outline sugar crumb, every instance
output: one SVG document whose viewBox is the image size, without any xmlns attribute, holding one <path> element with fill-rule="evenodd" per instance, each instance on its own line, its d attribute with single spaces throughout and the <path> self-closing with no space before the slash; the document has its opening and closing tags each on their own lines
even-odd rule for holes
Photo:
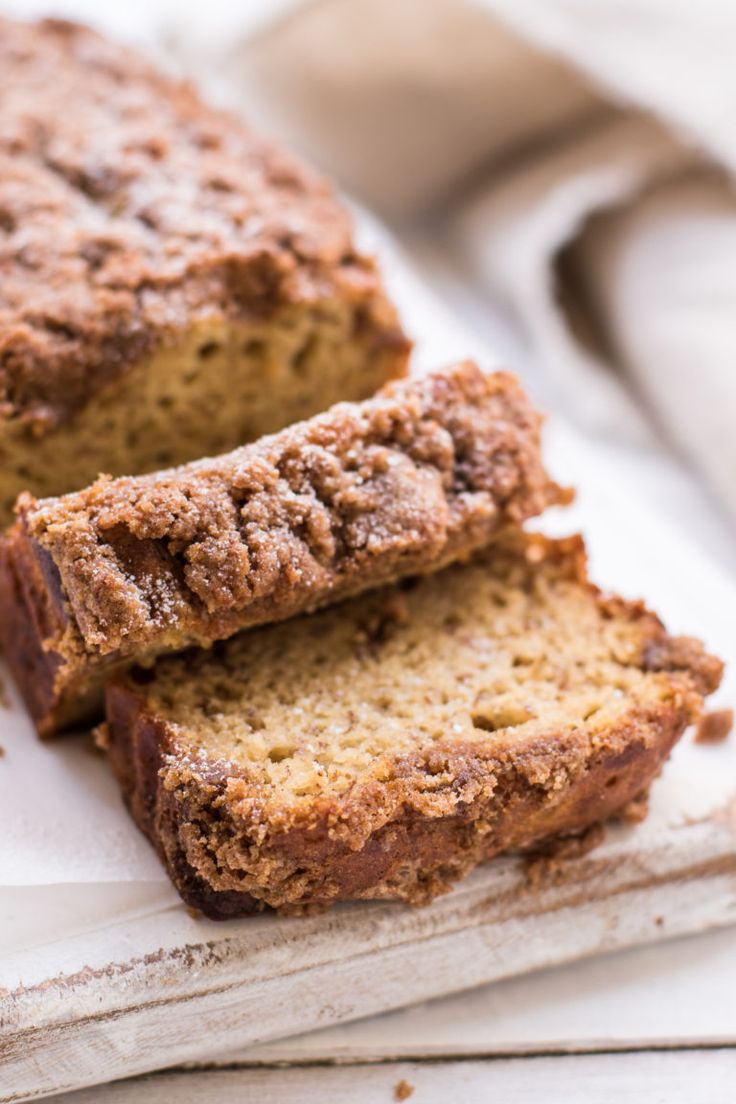
<svg viewBox="0 0 736 1104">
<path fill-rule="evenodd" d="M 92 729 L 92 738 L 95 746 L 99 751 L 104 752 L 108 751 L 110 746 L 110 734 L 107 724 L 101 724 Z"/>
<path fill-rule="evenodd" d="M 624 805 L 615 815 L 615 819 L 624 824 L 636 824 L 641 822 L 647 817 L 649 809 L 649 795 L 648 788 L 637 795 Z"/>
<path fill-rule="evenodd" d="M 541 842 L 524 856 L 524 874 L 529 888 L 539 888 L 543 885 L 563 881 L 570 872 L 573 863 L 601 844 L 605 836 L 605 824 L 597 822 L 578 834 L 569 836 L 556 836 Z"/>
<path fill-rule="evenodd" d="M 701 718 L 697 726 L 694 738 L 694 742 L 698 744 L 717 744 L 723 742 L 729 735 L 733 728 L 734 716 L 733 708 L 707 712 Z"/>
</svg>

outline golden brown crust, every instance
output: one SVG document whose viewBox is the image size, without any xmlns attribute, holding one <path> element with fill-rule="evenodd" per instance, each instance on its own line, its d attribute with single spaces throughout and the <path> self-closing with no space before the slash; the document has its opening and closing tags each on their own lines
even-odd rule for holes
<svg viewBox="0 0 736 1104">
<path fill-rule="evenodd" d="M 434 569 L 486 542 L 501 527 L 520 522 L 567 496 L 548 478 L 540 460 L 539 419 L 514 377 L 501 372 L 486 376 L 470 361 L 426 377 L 390 385 L 363 404 L 340 404 L 327 413 L 227 455 L 149 476 L 99 481 L 85 491 L 36 503 L 28 496 L 21 502 L 21 516 L 1 546 L 0 571 L 17 579 L 30 575 L 41 581 L 42 604 L 55 610 L 50 632 L 39 636 L 36 652 L 53 664 L 54 689 L 41 694 L 56 700 L 51 712 L 33 712 L 41 731 L 48 732 L 67 718 L 88 677 L 112 664 L 224 638 L 245 627 L 283 618 L 409 573 Z M 15 640 L 40 620 L 32 607 L 39 601 L 37 590 L 15 586 L 19 599 L 10 605 L 0 631 L 9 661 L 30 705 L 39 695 L 36 670 L 29 674 L 15 655 Z"/>
<path fill-rule="evenodd" d="M 54 680 L 62 658 L 42 649 L 42 640 L 60 635 L 64 627 L 57 595 L 49 585 L 37 558 L 25 554 L 25 547 L 18 548 L 19 555 L 15 555 L 14 542 L 4 539 L 0 543 L 0 640 L 7 661 L 23 694 L 32 717 L 44 717 L 55 710 Z"/>
<path fill-rule="evenodd" d="M 281 305 L 339 299 L 357 303 L 360 328 L 380 342 L 406 343 L 384 294 L 373 262 L 354 251 L 350 220 L 324 179 L 229 115 L 205 106 L 192 87 L 159 74 L 134 53 L 111 43 L 84 27 L 54 19 L 28 25 L 0 18 L 0 265 L 0 416 L 23 419 L 40 434 L 65 421 L 105 385 L 172 336 L 208 318 L 248 319 L 270 315 Z"/>
<path fill-rule="evenodd" d="M 123 679 L 108 688 L 106 740 L 113 765 L 134 818 L 156 846 L 184 900 L 216 919 L 247 914 L 267 905 L 286 908 L 364 897 L 399 897 L 415 903 L 426 902 L 487 857 L 555 835 L 578 832 L 626 807 L 655 777 L 686 725 L 698 717 L 703 696 L 717 687 L 723 665 L 694 641 L 669 637 L 656 617 L 639 604 L 603 597 L 587 582 L 581 541 L 519 537 L 521 552 L 536 571 L 553 562 L 561 578 L 572 580 L 592 596 L 604 620 L 615 618 L 634 627 L 637 652 L 626 660 L 643 672 L 651 671 L 651 656 L 656 653 L 656 692 L 648 698 L 634 698 L 612 723 L 552 725 L 528 737 L 496 731 L 480 742 L 447 737 L 412 753 L 396 754 L 383 782 L 371 777 L 344 792 L 280 810 L 264 803 L 257 787 L 234 764 L 183 748 L 177 726 L 155 711 L 143 682 Z"/>
<path fill-rule="evenodd" d="M 139 826 L 151 838 L 184 900 L 213 919 L 230 918 L 262 910 L 267 903 L 276 908 L 330 904 L 350 899 L 391 897 L 422 905 L 448 889 L 480 863 L 510 849 L 523 848 L 548 837 L 580 831 L 614 814 L 657 776 L 688 720 L 675 706 L 654 717 L 631 717 L 628 725 L 610 733 L 610 745 L 598 750 L 577 740 L 565 746 L 570 733 L 551 731 L 546 739 L 517 753 L 511 747 L 501 756 L 459 749 L 414 763 L 394 797 L 396 812 L 358 845 L 331 832 L 329 811 L 322 812 L 313 826 L 275 832 L 262 843 L 243 845 L 246 825 L 227 819 L 227 799 L 222 782 L 197 780 L 188 772 L 172 774 L 169 731 L 146 714 L 140 698 L 126 697 L 123 688 L 112 687 L 108 699 L 110 753 L 127 802 Z M 456 811 L 424 815 L 413 806 L 427 779 L 441 771 L 448 776 L 447 795 Z M 237 884 L 241 863 L 255 860 L 253 866 L 263 880 L 263 897 L 228 887 Z M 225 854 L 232 856 L 236 869 L 221 871 L 217 888 L 208 881 Z M 547 787 L 553 775 L 566 778 L 563 786 Z M 456 792 L 464 788 L 477 791 L 466 800 Z"/>
</svg>

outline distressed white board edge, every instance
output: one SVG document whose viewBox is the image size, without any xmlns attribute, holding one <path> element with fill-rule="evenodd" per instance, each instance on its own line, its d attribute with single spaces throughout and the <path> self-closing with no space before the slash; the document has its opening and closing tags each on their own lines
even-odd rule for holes
<svg viewBox="0 0 736 1104">
<path fill-rule="evenodd" d="M 609 838 L 599 849 L 565 864 L 563 874 L 547 884 L 531 888 L 517 859 L 506 858 L 480 870 L 446 897 L 418 911 L 394 904 L 358 904 L 336 909 L 326 915 L 276 922 L 267 917 L 228 926 L 221 938 L 208 938 L 164 951 L 160 917 L 142 920 L 125 931 L 126 945 L 139 948 L 135 955 L 94 970 L 86 964 L 82 943 L 78 972 L 7 993 L 0 1001 L 0 1102 L 21 1101 L 132 1075 L 359 1017 L 589 955 L 736 921 L 736 818 L 730 809 L 709 819 L 674 827 L 609 830 Z"/>
</svg>

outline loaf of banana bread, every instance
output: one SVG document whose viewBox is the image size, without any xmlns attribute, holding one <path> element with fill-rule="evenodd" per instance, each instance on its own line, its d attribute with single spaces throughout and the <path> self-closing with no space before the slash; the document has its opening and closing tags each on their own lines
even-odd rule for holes
<svg viewBox="0 0 736 1104">
<path fill-rule="evenodd" d="M 339 404 L 326 413 L 223 456 L 151 475 L 98 481 L 82 492 L 40 501 L 22 497 L 18 520 L 0 544 L 0 643 L 42 735 L 93 715 L 101 699 L 101 684 L 113 668 L 193 644 L 206 646 L 248 626 L 285 618 L 412 572 L 432 570 L 488 541 L 503 526 L 516 525 L 567 495 L 548 478 L 540 458 L 540 420 L 516 380 L 506 373 L 484 374 L 473 362 L 466 362 L 429 376 L 393 383 L 362 404 Z"/>
<path fill-rule="evenodd" d="M 387 380 L 404 374 L 409 346 L 384 293 L 373 261 L 355 251 L 349 218 L 322 178 L 232 116 L 206 107 L 191 86 L 163 77 L 135 54 L 82 27 L 53 19 L 29 25 L 0 18 L 0 524 L 7 525 L 17 493 L 57 494 L 83 487 L 101 473 L 136 474 L 219 453 L 345 400 L 366 398 Z"/>
<path fill-rule="evenodd" d="M 216 919 L 242 915 L 264 908 L 321 905 L 353 898 L 395 897 L 422 904 L 483 860 L 509 848 L 523 847 L 553 835 L 578 832 L 621 809 L 649 785 L 687 724 L 698 716 L 704 696 L 717 686 L 723 666 L 693 639 L 669 637 L 659 620 L 640 604 L 603 596 L 587 580 L 581 539 L 554 541 L 518 532 L 502 536 L 467 563 L 400 583 L 292 622 L 264 627 L 224 642 L 212 650 L 161 659 L 151 670 L 134 670 L 107 691 L 107 728 L 101 731 L 132 815 L 153 841 L 185 901 Z"/>
</svg>

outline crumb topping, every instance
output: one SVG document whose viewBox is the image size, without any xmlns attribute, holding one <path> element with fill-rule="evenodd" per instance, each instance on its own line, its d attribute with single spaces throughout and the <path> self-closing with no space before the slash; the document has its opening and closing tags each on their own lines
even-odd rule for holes
<svg viewBox="0 0 736 1104">
<path fill-rule="evenodd" d="M 517 524 L 565 496 L 546 474 L 539 456 L 539 420 L 514 377 L 501 373 L 486 375 L 469 361 L 428 377 L 392 384 L 363 404 L 339 404 L 327 413 L 227 455 L 149 476 L 99 480 L 83 492 L 23 505 L 22 525 L 50 556 L 86 652 L 130 654 L 148 642 L 175 634 L 179 643 L 222 638 L 246 624 L 283 617 L 412 571 L 427 569 L 480 544 L 503 525 Z"/>
</svg>

